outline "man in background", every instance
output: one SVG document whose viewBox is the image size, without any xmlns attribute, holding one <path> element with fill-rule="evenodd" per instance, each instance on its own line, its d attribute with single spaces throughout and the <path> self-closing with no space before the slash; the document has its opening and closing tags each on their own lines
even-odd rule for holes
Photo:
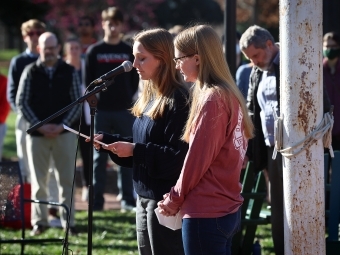
<svg viewBox="0 0 340 255">
<path fill-rule="evenodd" d="M 276 44 L 272 35 L 264 28 L 255 25 L 248 28 L 243 34 L 240 39 L 240 47 L 245 56 L 251 61 L 253 67 L 250 78 L 247 101 L 247 105 L 255 127 L 255 137 L 250 140 L 245 161 L 252 160 L 254 163 L 255 171 L 258 172 L 264 169 L 268 170 L 270 184 L 271 212 L 272 236 L 276 255 L 284 255 L 284 221 L 283 217 L 284 213 L 283 186 L 282 157 L 280 153 L 277 154 L 276 159 L 272 159 L 274 147 L 274 126 L 273 107 L 279 117 L 279 107 L 280 97 L 279 66 L 280 50 L 278 44 Z"/>
<path fill-rule="evenodd" d="M 16 102 L 15 102 L 20 79 L 22 73 L 25 67 L 29 64 L 34 62 L 38 59 L 39 55 L 38 50 L 37 52 L 38 39 L 41 34 L 45 32 L 46 28 L 45 24 L 40 21 L 35 19 L 31 19 L 23 23 L 21 27 L 21 31 L 23 39 L 27 46 L 26 50 L 17 56 L 13 57 L 10 63 L 8 75 L 7 92 L 7 97 L 13 111 L 17 113 L 16 123 L 15 128 L 17 153 L 19 164 L 24 181 L 30 182 L 30 173 L 28 165 L 26 145 L 26 136 L 27 124 L 25 120 L 21 114 L 17 111 Z"/>
<path fill-rule="evenodd" d="M 115 77 L 114 84 L 108 87 L 106 91 L 98 93 L 98 99 L 97 112 L 95 116 L 95 132 L 119 133 L 124 136 L 132 136 L 132 127 L 134 119 L 128 109 L 132 107 L 133 96 L 137 90 L 138 86 L 139 78 L 135 69 L 130 72 L 123 73 Z M 101 76 L 119 66 L 126 60 L 133 62 L 134 58 L 132 52 L 132 47 L 128 45 L 121 40 L 121 34 L 123 27 L 123 14 L 117 7 L 110 7 L 102 12 L 102 27 L 104 31 L 104 39 L 94 44 L 89 47 L 86 54 L 85 75 L 86 85 L 90 83 Z M 106 182 L 106 171 L 108 156 L 106 153 L 98 153 L 94 152 L 94 205 L 93 209 L 99 211 L 104 209 L 104 190 Z M 121 206 L 122 210 L 133 210 L 135 207 L 135 201 L 133 193 L 132 169 L 118 166 L 118 186 L 121 198 Z"/>
<path fill-rule="evenodd" d="M 266 168 L 268 172 L 270 187 L 271 215 L 272 233 L 275 255 L 284 255 L 284 203 L 283 176 L 282 155 L 278 152 L 276 159 L 272 159 L 274 147 L 274 124 L 273 109 L 279 117 L 280 115 L 280 73 L 279 69 L 280 59 L 280 51 L 279 44 L 275 42 L 273 36 L 265 29 L 254 24 L 244 32 L 240 39 L 240 47 L 243 53 L 251 62 L 253 66 L 250 76 L 247 100 L 247 106 L 255 127 L 255 137 L 250 140 L 244 164 L 249 160 L 253 161 L 256 173 Z M 324 96 L 323 100 L 324 108 L 324 112 L 328 112 L 330 105 L 327 93 L 324 89 Z"/>
<path fill-rule="evenodd" d="M 18 110 L 30 127 L 45 119 L 68 105 L 76 100 L 80 97 L 80 81 L 76 69 L 59 58 L 60 46 L 56 37 L 53 33 L 45 32 L 39 38 L 38 50 L 40 55 L 37 61 L 29 65 L 25 68 L 21 77 L 16 100 Z M 76 136 L 73 134 L 64 130 L 63 125 L 71 126 L 79 116 L 80 110 L 79 105 L 60 115 L 46 124 L 42 126 L 27 136 L 27 151 L 29 167 L 31 171 L 31 193 L 32 199 L 43 200 L 47 200 L 48 194 L 48 179 L 50 160 L 52 158 L 55 164 L 55 171 L 59 194 L 59 202 L 72 207 L 70 220 L 69 224 L 70 228 L 70 234 L 77 234 L 74 225 L 74 205 L 71 206 L 72 190 L 72 183 L 74 172 L 74 160 L 76 144 Z M 33 203 L 32 206 L 31 223 L 33 227 L 31 235 L 38 235 L 45 231 L 49 225 L 46 205 Z M 65 230 L 67 225 L 66 212 L 60 207 L 61 224 Z"/>
<path fill-rule="evenodd" d="M 39 55 L 37 48 L 39 36 L 46 31 L 46 27 L 44 23 L 34 18 L 23 23 L 21 27 L 21 31 L 23 39 L 27 46 L 26 50 L 11 60 L 8 74 L 7 93 L 7 97 L 13 111 L 17 113 L 15 132 L 16 136 L 16 141 L 17 155 L 21 172 L 24 182 L 30 183 L 30 171 L 27 158 L 26 137 L 27 123 L 21 114 L 17 110 L 15 101 L 21 75 L 25 67 L 38 59 Z M 49 185 L 50 201 L 58 202 L 57 197 L 58 192 L 55 183 L 54 171 L 53 167 L 53 163 L 51 160 L 50 175 L 51 181 Z M 51 206 L 49 209 L 50 219 L 50 223 L 53 225 L 59 225 L 60 222 L 56 207 Z"/>
<path fill-rule="evenodd" d="M 77 31 L 80 43 L 81 43 L 82 47 L 82 53 L 85 54 L 87 49 L 90 45 L 95 43 L 97 41 L 95 37 L 94 36 L 94 31 L 95 23 L 93 19 L 89 16 L 85 16 L 87 15 L 80 17 L 79 20 Z"/>
</svg>

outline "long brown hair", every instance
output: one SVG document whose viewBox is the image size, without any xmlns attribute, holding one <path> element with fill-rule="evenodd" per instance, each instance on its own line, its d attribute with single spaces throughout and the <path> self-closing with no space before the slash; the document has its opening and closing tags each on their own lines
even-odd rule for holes
<svg viewBox="0 0 340 255">
<path fill-rule="evenodd" d="M 144 81 L 142 93 L 140 97 L 131 110 L 133 115 L 138 117 L 141 116 L 150 101 L 154 99 L 154 104 L 145 114 L 154 119 L 161 117 L 163 114 L 166 106 L 173 106 L 173 93 L 177 87 L 182 87 L 184 90 L 184 86 L 180 84 L 176 73 L 175 64 L 173 60 L 174 56 L 174 47 L 172 35 L 167 30 L 159 28 L 152 29 L 143 31 L 134 36 L 133 41 L 136 42 L 140 42 L 147 51 L 161 62 L 153 80 Z"/>
<path fill-rule="evenodd" d="M 243 115 L 244 135 L 245 133 L 246 138 L 252 138 L 254 129 L 253 124 L 249 116 L 243 96 L 237 87 L 230 72 L 229 68 L 224 56 L 221 39 L 213 29 L 213 28 L 207 25 L 196 25 L 185 30 L 179 33 L 175 39 L 175 47 L 185 55 L 198 54 L 200 59 L 198 76 L 193 89 L 192 103 L 190 109 L 189 118 L 186 124 L 182 139 L 188 142 L 191 128 L 195 125 L 194 120 L 203 107 L 201 98 L 210 90 L 216 90 L 219 95 L 226 100 L 231 110 L 231 114 L 235 114 L 232 108 L 232 98 L 236 98 L 241 108 Z"/>
</svg>

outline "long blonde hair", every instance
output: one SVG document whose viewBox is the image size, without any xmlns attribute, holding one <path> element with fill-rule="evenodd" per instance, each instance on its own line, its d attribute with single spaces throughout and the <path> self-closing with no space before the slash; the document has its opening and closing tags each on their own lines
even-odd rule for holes
<svg viewBox="0 0 340 255">
<path fill-rule="evenodd" d="M 156 119 L 162 116 L 166 106 L 173 106 L 173 92 L 179 87 L 185 88 L 178 80 L 178 74 L 176 73 L 175 64 L 173 60 L 174 56 L 174 49 L 173 38 L 167 30 L 159 28 L 152 29 L 143 31 L 134 36 L 133 41 L 136 42 L 140 42 L 147 51 L 160 61 L 160 64 L 153 80 L 144 81 L 142 93 L 140 97 L 132 108 L 131 111 L 134 116 L 140 117 L 143 113 L 146 107 L 151 100 L 155 101 L 151 108 L 144 114 L 148 115 L 151 119 Z"/>
<path fill-rule="evenodd" d="M 224 56 L 221 40 L 213 28 L 207 25 L 196 25 L 185 30 L 179 33 L 175 39 L 175 47 L 185 55 L 198 54 L 200 58 L 198 76 L 193 89 L 192 102 L 189 115 L 189 118 L 186 124 L 182 138 L 183 140 L 188 142 L 191 128 L 195 125 L 194 120 L 203 107 L 201 98 L 207 93 L 207 90 L 216 90 L 226 101 L 229 105 L 231 110 L 231 114 L 234 114 L 231 101 L 234 96 L 237 99 L 241 108 L 243 115 L 244 135 L 245 133 L 246 138 L 252 138 L 254 127 L 252 122 L 249 116 L 243 96 L 235 84 Z"/>
</svg>

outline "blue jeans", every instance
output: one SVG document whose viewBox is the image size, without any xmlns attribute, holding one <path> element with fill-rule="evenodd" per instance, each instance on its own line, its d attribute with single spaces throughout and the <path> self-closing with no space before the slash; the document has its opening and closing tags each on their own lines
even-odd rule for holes
<svg viewBox="0 0 340 255">
<path fill-rule="evenodd" d="M 186 255 L 231 255 L 231 246 L 232 238 L 239 229 L 241 220 L 241 206 L 238 211 L 232 214 L 217 218 L 184 218 L 182 222 L 182 234 L 184 249 Z"/>
<path fill-rule="evenodd" d="M 98 133 L 100 131 L 108 133 L 114 133 L 119 134 L 123 136 L 132 136 L 132 127 L 134 118 L 129 111 L 126 110 L 122 111 L 98 111 L 95 116 L 95 133 Z M 107 175 L 106 171 L 108 156 L 106 153 L 99 153 L 94 150 L 94 174 L 93 178 L 94 192 L 94 210 L 102 210 L 104 205 L 104 196 L 103 196 L 105 188 Z M 131 168 L 126 168 L 118 166 L 118 175 L 117 184 L 119 191 L 122 196 L 121 204 L 125 206 L 127 205 L 131 206 L 135 206 L 135 200 L 133 194 L 133 186 L 132 175 L 133 173 Z"/>
</svg>

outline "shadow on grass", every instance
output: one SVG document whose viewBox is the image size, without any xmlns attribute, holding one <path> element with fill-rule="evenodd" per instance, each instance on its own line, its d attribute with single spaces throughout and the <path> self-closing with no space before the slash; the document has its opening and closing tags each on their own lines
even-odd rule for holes
<svg viewBox="0 0 340 255">
<path fill-rule="evenodd" d="M 98 215 L 95 213 L 94 212 L 93 219 L 95 221 L 105 221 L 112 220 L 116 222 L 127 222 L 133 224 L 135 224 L 135 214 L 133 213 L 120 213 L 119 211 L 115 211 L 115 214 L 111 216 L 107 214 L 103 215 Z"/>
<path fill-rule="evenodd" d="M 93 243 L 92 246 L 93 249 L 100 250 L 109 250 L 111 249 L 125 251 L 131 251 L 131 246 L 127 245 L 119 244 L 106 245 L 98 244 Z M 79 244 L 73 244 L 80 248 L 84 248 L 87 247 L 87 243 L 83 243 Z M 69 248 L 70 249 L 72 250 L 72 243 L 70 243 Z"/>
</svg>

